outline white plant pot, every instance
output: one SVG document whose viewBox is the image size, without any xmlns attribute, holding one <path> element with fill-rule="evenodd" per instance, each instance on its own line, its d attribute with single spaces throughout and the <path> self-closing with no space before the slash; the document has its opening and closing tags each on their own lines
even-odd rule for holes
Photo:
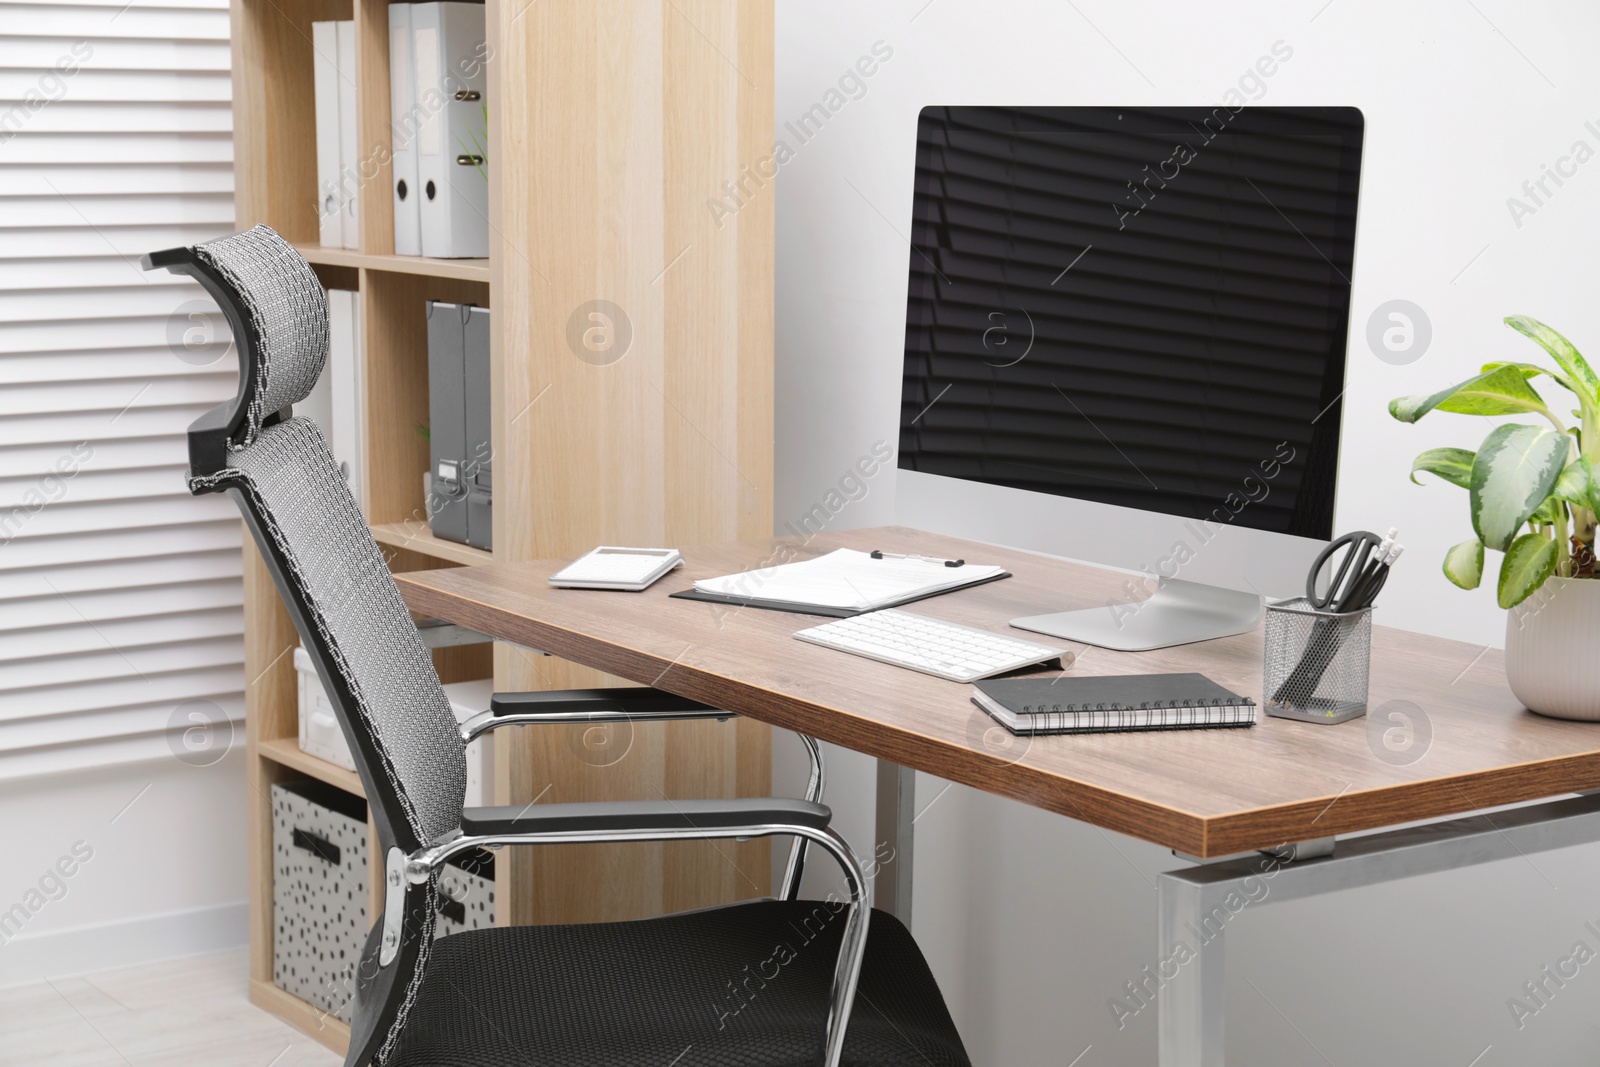
<svg viewBox="0 0 1600 1067">
<path fill-rule="evenodd" d="M 1600 636 L 1600 579 L 1551 578 L 1536 593 L 1507 613 L 1506 672 L 1512 692 L 1528 709 L 1544 715 L 1575 720 L 1600 721 L 1600 659 L 1596 646 Z"/>
</svg>

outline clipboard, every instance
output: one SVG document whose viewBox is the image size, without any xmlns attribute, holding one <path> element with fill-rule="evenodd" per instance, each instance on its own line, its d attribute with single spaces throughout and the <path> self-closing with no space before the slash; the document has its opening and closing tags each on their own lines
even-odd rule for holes
<svg viewBox="0 0 1600 1067">
<path fill-rule="evenodd" d="M 668 594 L 672 598 L 727 605 L 737 607 L 745 607 L 823 617 L 847 618 L 869 613 L 852 609 L 799 605 L 790 603 L 701 592 L 692 588 Z M 898 607 L 935 597 L 963 591 L 1012 577 L 1011 573 L 1007 571 L 954 589 L 940 590 L 922 594 L 889 606 Z"/>
</svg>

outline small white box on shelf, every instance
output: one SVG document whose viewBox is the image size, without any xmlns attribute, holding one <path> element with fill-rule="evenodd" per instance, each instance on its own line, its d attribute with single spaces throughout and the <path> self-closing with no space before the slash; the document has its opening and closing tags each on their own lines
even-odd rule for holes
<svg viewBox="0 0 1600 1067">
<path fill-rule="evenodd" d="M 299 678 L 299 747 L 305 752 L 351 771 L 355 770 L 355 764 L 333 708 L 309 655 L 303 647 L 296 647 L 293 659 Z M 493 803 L 493 738 L 485 735 L 466 748 L 468 775 L 465 806 L 485 806 Z M 450 683 L 443 687 L 459 724 L 488 709 L 493 689 L 492 678 Z"/>
<path fill-rule="evenodd" d="M 353 759 L 332 705 L 306 650 L 302 647 L 296 647 L 293 658 L 298 675 L 299 711 L 299 746 L 302 751 L 351 771 L 356 769 Z"/>
<path fill-rule="evenodd" d="M 494 763 L 493 741 L 492 734 L 482 736 L 467 747 L 467 782 L 465 806 L 472 807 L 493 805 Z M 459 724 L 489 709 L 493 688 L 493 679 L 479 679 L 446 684 L 444 690 Z"/>
</svg>

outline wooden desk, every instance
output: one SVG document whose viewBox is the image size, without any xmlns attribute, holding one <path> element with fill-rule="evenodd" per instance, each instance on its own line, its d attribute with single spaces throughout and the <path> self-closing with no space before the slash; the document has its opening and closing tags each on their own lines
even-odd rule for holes
<svg viewBox="0 0 1600 1067">
<path fill-rule="evenodd" d="M 1600 727 L 1543 718 L 1523 710 L 1505 684 L 1499 651 L 1387 628 L 1374 628 L 1369 717 L 1332 727 L 1265 718 L 1253 729 L 1009 738 L 969 701 L 971 687 L 796 641 L 789 635 L 822 619 L 668 598 L 695 580 L 848 547 L 923 554 L 1005 565 L 1015 577 L 916 603 L 908 610 L 1007 633 L 1010 618 L 1131 600 L 1123 573 L 896 527 L 782 540 L 730 543 L 689 550 L 685 566 L 641 594 L 551 589 L 545 579 L 565 561 L 491 565 L 396 575 L 411 609 L 900 764 L 1198 856 L 1213 857 L 1600 787 Z M 1080 649 L 1076 674 L 1119 674 L 1195 671 L 1261 700 L 1261 633 L 1145 653 Z M 1386 749 L 1383 732 L 1405 728 L 1383 712 L 1403 710 L 1417 727 L 1405 752 Z"/>
<path fill-rule="evenodd" d="M 1243 908 L 1272 904 L 1600 840 L 1600 796 L 1586 796 L 1490 814 L 1480 809 L 1600 788 L 1600 726 L 1541 718 L 1522 709 L 1505 684 L 1500 652 L 1382 627 L 1375 628 L 1368 717 L 1329 727 L 1265 718 L 1252 729 L 1012 738 L 970 703 L 970 687 L 796 641 L 792 632 L 820 622 L 814 617 L 669 599 L 693 581 L 853 546 L 1003 564 L 1015 577 L 915 603 L 908 610 L 1007 633 L 1009 618 L 1136 600 L 1123 573 L 901 528 L 882 528 L 790 540 L 731 543 L 687 551 L 686 566 L 639 594 L 551 589 L 545 582 L 560 560 L 395 575 L 412 609 L 804 733 L 910 767 L 1205 858 L 1312 841 L 1331 849 L 1334 835 L 1472 812 L 1471 817 L 1366 836 L 1311 859 L 1245 856 L 1160 875 L 1158 883 L 1158 958 L 1170 961 L 1181 944 L 1190 948 L 1157 1000 L 1160 1067 L 1224 1067 L 1225 928 Z M 1113 674 L 1195 671 L 1261 701 L 1262 638 L 1257 633 L 1141 654 L 1079 648 L 1077 674 Z M 878 828 L 902 856 L 910 840 L 907 776 L 880 773 Z M 879 895 L 894 907 L 909 899 L 909 864 L 897 859 L 878 874 Z"/>
</svg>

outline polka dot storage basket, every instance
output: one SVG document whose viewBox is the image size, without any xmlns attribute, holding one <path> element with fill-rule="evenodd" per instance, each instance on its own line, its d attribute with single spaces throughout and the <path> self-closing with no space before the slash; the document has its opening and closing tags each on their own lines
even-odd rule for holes
<svg viewBox="0 0 1600 1067">
<path fill-rule="evenodd" d="M 352 1015 L 356 966 L 368 931 L 369 855 L 366 803 L 361 799 L 318 781 L 275 784 L 272 788 L 274 863 L 274 984 L 348 1022 Z"/>
</svg>

